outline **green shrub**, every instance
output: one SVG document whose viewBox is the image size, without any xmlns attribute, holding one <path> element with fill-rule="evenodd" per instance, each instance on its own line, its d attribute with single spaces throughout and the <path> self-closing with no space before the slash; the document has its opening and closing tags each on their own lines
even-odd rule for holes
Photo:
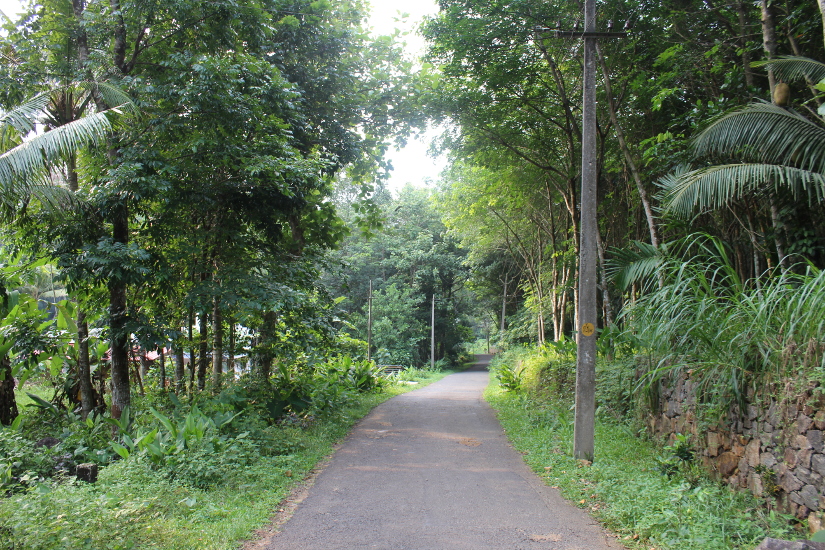
<svg viewBox="0 0 825 550">
<path fill-rule="evenodd" d="M 375 362 L 363 360 L 359 361 L 354 361 L 350 356 L 343 356 L 328 362 L 324 367 L 327 377 L 332 374 L 337 375 L 337 383 L 348 389 L 352 389 L 361 392 L 371 391 L 380 387 L 384 384 L 385 380 L 382 368 L 376 365 Z"/>
<path fill-rule="evenodd" d="M 74 463 L 86 463 L 93 462 L 99 465 L 106 465 L 116 458 L 116 454 L 108 445 L 111 438 L 111 426 L 105 421 L 106 415 L 90 415 L 85 421 L 69 412 L 71 420 L 64 428 L 59 438 L 61 441 L 58 447 L 59 452 L 72 455 Z"/>
<path fill-rule="evenodd" d="M 183 485 L 203 489 L 214 487 L 220 484 L 227 484 L 244 475 L 244 470 L 253 463 L 259 455 L 258 445 L 243 434 L 236 437 L 205 437 L 190 444 L 181 452 L 172 454 L 160 463 L 160 468 L 165 474 L 167 478 Z"/>
<path fill-rule="evenodd" d="M 542 349 L 524 346 L 514 347 L 496 356 L 492 363 L 492 370 L 497 373 L 502 373 L 504 383 L 509 391 L 525 390 L 529 393 L 550 394 L 572 391 L 575 385 L 575 371 L 576 367 L 575 350 L 575 342 L 564 339 L 558 342 L 549 343 Z"/>
<path fill-rule="evenodd" d="M 617 421 L 639 424 L 647 410 L 642 407 L 644 395 L 638 391 L 639 381 L 636 376 L 636 364 L 633 355 L 617 357 L 614 361 L 601 360 L 597 361 L 597 381 L 596 397 L 599 414 L 605 418 L 612 418 Z"/>
<path fill-rule="evenodd" d="M 518 366 L 507 364 L 501 364 L 496 371 L 496 377 L 499 383 L 504 390 L 509 391 L 516 392 L 520 390 L 522 386 L 522 369 Z"/>
<path fill-rule="evenodd" d="M 11 490 L 29 485 L 55 473 L 56 459 L 59 455 L 56 449 L 43 446 L 35 447 L 35 442 L 26 438 L 18 431 L 8 428 L 0 428 L 0 482 L 0 490 Z"/>
</svg>

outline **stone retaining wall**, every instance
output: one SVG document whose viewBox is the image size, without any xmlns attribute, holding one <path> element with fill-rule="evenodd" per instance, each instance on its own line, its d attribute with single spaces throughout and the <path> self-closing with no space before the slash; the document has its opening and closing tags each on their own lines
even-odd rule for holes
<svg viewBox="0 0 825 550">
<path fill-rule="evenodd" d="M 649 416 L 649 428 L 655 435 L 672 439 L 675 434 L 692 434 L 691 442 L 704 465 L 726 483 L 751 492 L 758 497 L 764 497 L 771 505 L 800 519 L 807 519 L 812 532 L 825 528 L 825 441 L 825 398 L 817 387 L 794 391 L 789 383 L 785 388 L 770 388 L 755 400 L 753 394 L 748 395 L 748 402 L 763 402 L 763 406 L 748 405 L 746 415 L 735 406 L 714 425 L 697 421 L 695 383 L 683 377 L 671 384 L 662 384 L 660 388 L 659 411 Z"/>
</svg>

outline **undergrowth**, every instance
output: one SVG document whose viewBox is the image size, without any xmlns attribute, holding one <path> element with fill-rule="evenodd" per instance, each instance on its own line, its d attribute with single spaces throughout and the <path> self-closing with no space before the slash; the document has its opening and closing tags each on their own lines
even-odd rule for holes
<svg viewBox="0 0 825 550">
<path fill-rule="evenodd" d="M 67 476 L 41 477 L 35 469 L 39 455 L 45 463 L 52 459 L 50 451 L 31 452 L 31 442 L 20 453 L 31 462 L 31 479 L 20 480 L 0 503 L 0 550 L 125 550 L 132 549 L 185 550 L 232 550 L 265 522 L 296 483 L 303 479 L 356 422 L 382 401 L 443 377 L 444 373 L 429 371 L 406 372 L 402 378 L 416 381 L 419 385 L 389 384 L 343 399 L 335 414 L 323 414 L 306 421 L 296 418 L 270 427 L 242 416 L 231 421 L 229 432 L 191 408 L 176 427 L 171 414 L 160 414 L 168 431 L 180 436 L 187 421 L 191 424 L 185 431 L 201 435 L 180 439 L 179 449 L 163 430 L 158 431 L 151 443 L 142 446 L 135 437 L 120 437 L 116 449 L 121 456 L 101 467 L 99 480 L 91 485 Z M 112 426 L 103 422 L 104 430 L 90 426 L 84 440 L 109 439 Z M 152 415 L 144 415 L 130 429 L 130 434 L 148 434 Z M 161 400 L 147 396 L 145 406 L 159 406 Z M 66 435 L 61 444 L 80 438 L 78 434 Z M 9 445 L 17 440 L 7 427 Z M 82 425 L 72 424 L 74 430 L 82 431 Z M 93 458 L 89 452 L 82 457 Z"/>
<path fill-rule="evenodd" d="M 493 380 L 484 396 L 496 410 L 501 423 L 515 447 L 524 454 L 525 461 L 549 485 L 559 488 L 563 496 L 581 508 L 586 508 L 629 547 L 662 550 L 723 550 L 752 548 L 768 536 L 779 538 L 797 538 L 786 516 L 767 511 L 749 494 L 738 492 L 703 477 L 686 476 L 677 470 L 663 472 L 661 466 L 663 450 L 639 435 L 637 430 L 602 416 L 596 424 L 596 461 L 591 464 L 572 458 L 573 416 L 570 401 L 506 391 Z"/>
</svg>

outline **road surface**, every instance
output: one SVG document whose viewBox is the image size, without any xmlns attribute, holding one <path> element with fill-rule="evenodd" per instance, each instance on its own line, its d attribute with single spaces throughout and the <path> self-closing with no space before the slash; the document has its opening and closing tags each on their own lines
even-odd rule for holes
<svg viewBox="0 0 825 550">
<path fill-rule="evenodd" d="M 279 532 L 261 541 L 254 547 L 269 550 L 345 550 L 368 549 L 393 550 L 517 550 L 603 550 L 623 547 L 610 537 L 587 514 L 564 501 L 556 490 L 544 485 L 509 444 L 491 408 L 481 397 L 488 380 L 488 356 L 478 356 L 479 360 L 471 370 L 449 376 L 422 389 L 398 396 L 377 407 L 353 429 Z"/>
</svg>

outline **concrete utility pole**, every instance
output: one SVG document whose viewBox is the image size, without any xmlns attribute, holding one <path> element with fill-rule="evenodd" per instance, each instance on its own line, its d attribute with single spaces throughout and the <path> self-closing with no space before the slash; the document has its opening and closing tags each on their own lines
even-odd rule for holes
<svg viewBox="0 0 825 550">
<path fill-rule="evenodd" d="M 584 30 L 565 31 L 560 29 L 561 22 L 557 22 L 555 30 L 541 27 L 536 31 L 552 31 L 554 37 L 582 38 L 584 42 L 584 61 L 582 119 L 582 183 L 581 188 L 579 276 L 577 322 L 577 363 L 574 438 L 574 455 L 576 459 L 594 460 L 595 404 L 595 385 L 597 302 L 597 263 L 598 259 L 597 180 L 596 75 L 596 41 L 598 37 L 615 38 L 627 36 L 625 32 L 612 32 L 612 21 L 608 21 L 608 32 L 597 32 L 596 27 L 596 0 L 584 0 Z M 626 30 L 630 28 L 630 20 L 625 25 Z"/>
<path fill-rule="evenodd" d="M 435 359 L 435 294 L 433 294 L 432 297 L 431 325 L 431 369 L 434 369 Z"/>
<path fill-rule="evenodd" d="M 596 295 L 597 291 L 597 208 L 596 123 L 595 57 L 596 37 L 586 34 L 596 32 L 596 0 L 586 0 L 584 10 L 584 54 L 582 144 L 582 165 L 579 273 L 579 282 L 577 358 L 575 420 L 574 429 L 574 457 L 593 461 L 594 453 L 596 336 L 595 331 L 597 311 Z"/>
</svg>

